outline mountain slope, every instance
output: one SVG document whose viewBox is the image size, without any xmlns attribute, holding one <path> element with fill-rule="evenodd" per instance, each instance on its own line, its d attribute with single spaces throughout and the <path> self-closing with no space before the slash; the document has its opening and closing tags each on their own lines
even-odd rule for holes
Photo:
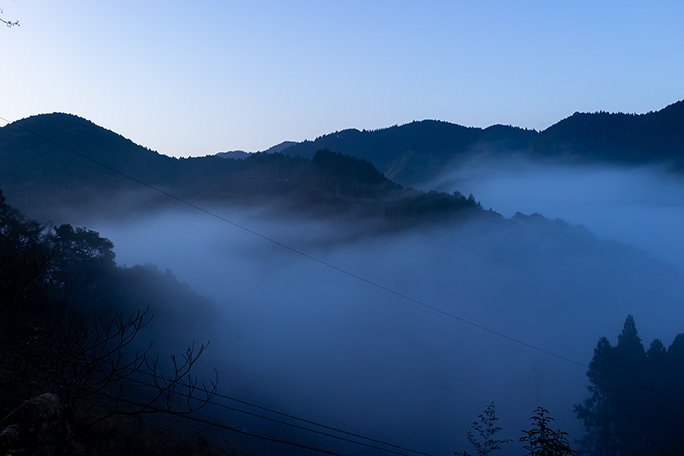
<svg viewBox="0 0 684 456">
<path fill-rule="evenodd" d="M 512 127 L 498 125 L 485 129 L 465 127 L 445 122 L 432 120 L 426 120 L 374 131 L 345 130 L 320 137 L 313 141 L 307 141 L 290 146 L 283 153 L 294 156 L 311 157 L 317 150 L 325 149 L 368 160 L 389 178 L 404 185 L 413 186 L 432 176 L 459 156 L 469 152 L 482 151 L 508 152 L 527 149 L 529 141 L 536 132 Z"/>
<path fill-rule="evenodd" d="M 500 125 L 484 128 L 469 128 L 445 122 L 428 120 L 372 131 L 344 130 L 291 146 L 283 152 L 289 155 L 311 157 L 318 150 L 323 148 L 371 161 L 386 176 L 403 185 L 414 186 L 429 182 L 447 169 L 452 169 L 472 158 L 503 158 L 513 154 L 527 157 L 533 160 L 562 159 L 578 162 L 594 162 L 635 165 L 666 161 L 678 169 L 684 169 L 684 100 L 658 111 L 645 114 L 576 113 L 541 132 Z"/>
<path fill-rule="evenodd" d="M 117 134 L 95 125 L 84 119 L 66 114 L 52 114 L 30 117 L 5 126 L 0 131 L 0 159 L 4 165 L 0 169 L 0 182 L 7 196 L 22 208 L 77 200 L 86 203 L 94 191 L 101 194 L 117 189 L 132 188 L 132 181 L 123 179 L 108 167 L 136 177 L 152 184 L 160 184 L 173 170 L 176 160 L 156 153 L 137 145 Z M 107 167 L 98 165 L 90 159 L 96 159 Z"/>
<path fill-rule="evenodd" d="M 277 148 L 281 153 L 250 154 L 243 160 L 227 160 L 217 156 L 185 159 L 170 158 L 144 148 L 119 135 L 73 115 L 55 114 L 34 116 L 0 128 L 0 186 L 13 204 L 26 210 L 54 207 L 86 207 L 107 200 L 109 205 L 117 201 L 124 211 L 131 202 L 122 195 L 138 193 L 134 203 L 140 209 L 169 203 L 163 196 L 144 188 L 137 180 L 192 201 L 225 204 L 259 204 L 267 202 L 291 210 L 305 209 L 327 213 L 354 208 L 385 217 L 398 209 L 387 207 L 389 203 L 412 205 L 425 196 L 384 183 L 364 184 L 362 196 L 354 176 L 332 172 L 323 180 L 314 158 L 318 151 L 325 150 L 347 156 L 334 165 L 365 168 L 352 160 L 366 160 L 393 182 L 406 186 L 416 186 L 431 181 L 444 172 L 459 167 L 473 158 L 485 157 L 494 161 L 514 155 L 534 160 L 562 160 L 634 165 L 666 162 L 678 170 L 684 170 L 684 102 L 677 102 L 659 111 L 640 115 L 599 113 L 575 114 L 540 132 L 499 125 L 484 129 L 470 128 L 439 121 L 429 120 L 372 131 L 345 130 L 300 143 L 284 143 Z M 459 196 L 434 194 L 438 200 Z M 125 178 L 113 169 L 133 178 Z"/>
<path fill-rule="evenodd" d="M 214 156 L 188 159 L 174 159 L 146 149 L 112 132 L 81 118 L 63 113 L 31 117 L 0 128 L 0 186 L 12 204 L 33 216 L 44 218 L 56 218 L 55 211 L 108 212 L 116 216 L 178 203 L 163 192 L 194 203 L 204 204 L 250 206 L 267 204 L 280 211 L 314 216 L 346 214 L 379 218 L 394 224 L 404 224 L 408 218 L 418 223 L 421 218 L 446 218 L 463 215 L 465 210 L 473 214 L 482 212 L 476 202 L 459 194 L 427 194 L 405 189 L 385 178 L 370 162 L 327 151 L 319 151 L 310 159 L 265 153 L 251 154 L 243 160 L 229 160 Z"/>
<path fill-rule="evenodd" d="M 650 163 L 658 161 L 670 161 L 680 168 L 684 163 L 684 101 L 679 101 L 659 111 L 641 115 L 603 112 L 590 114 L 586 113 L 576 113 L 543 131 L 531 142 L 530 149 L 533 154 L 550 157 L 562 157 L 621 164 L 631 164 Z"/>
</svg>

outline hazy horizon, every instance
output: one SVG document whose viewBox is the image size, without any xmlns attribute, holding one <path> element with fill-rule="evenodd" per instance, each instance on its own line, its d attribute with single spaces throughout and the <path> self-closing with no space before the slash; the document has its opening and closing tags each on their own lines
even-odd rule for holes
<svg viewBox="0 0 684 456">
<path fill-rule="evenodd" d="M 662 362 L 666 348 L 684 331 L 684 177 L 681 156 L 683 105 L 644 121 L 606 116 L 580 117 L 539 146 L 502 128 L 489 135 L 464 134 L 460 150 L 429 128 L 421 139 L 393 136 L 379 153 L 386 173 L 422 190 L 449 193 L 425 195 L 384 180 L 367 162 L 320 152 L 316 162 L 270 155 L 245 162 L 165 159 L 66 116 L 43 124 L 47 136 L 5 125 L 40 113 L 71 113 L 168 157 L 202 157 L 230 151 L 260 152 L 286 141 L 301 142 L 348 129 L 379 130 L 426 119 L 482 129 L 499 124 L 540 132 L 578 112 L 647 114 L 684 100 L 683 2 L 491 0 L 477 2 L 385 0 L 371 1 L 272 0 L 187 2 L 167 1 L 0 0 L 0 19 L 21 25 L 0 28 L 3 58 L 0 128 L 7 165 L 1 169 L 7 204 L 23 203 L 36 225 L 6 210 L 2 239 L 16 266 L 12 280 L 0 280 L 19 324 L 34 307 L 48 308 L 57 321 L 83 309 L 104 312 L 148 302 L 157 314 L 143 337 L 164 360 L 193 343 L 210 342 L 192 375 L 218 370 L 220 393 L 331 426 L 434 454 L 471 450 L 465 435 L 484 408 L 494 401 L 503 437 L 514 441 L 504 452 L 520 450 L 519 438 L 536 406 L 545 406 L 575 448 L 586 432 L 573 407 L 589 397 L 587 372 L 600 336 L 615 344 L 628 314 L 634 317 L 644 347 L 658 337 L 664 348 L 641 358 Z M 347 454 L 378 454 L 211 405 L 200 412 L 209 422 L 178 449 L 219 421 L 239 430 Z M 657 440 L 665 419 L 679 424 L 679 410 L 657 413 L 671 397 L 684 401 L 678 387 L 683 372 L 660 363 L 649 375 L 652 408 L 634 408 L 644 439 Z M 191 442 L 241 453 L 295 455 L 303 453 L 230 434 L 224 439 Z M 92 233 L 66 230 L 63 238 L 44 235 L 61 223 L 87 228 L 114 242 L 115 265 L 107 246 Z M 34 401 L 30 375 L 19 371 L 29 393 L 6 418 Z M 607 354 L 598 376 L 627 372 Z M 637 341 L 636 357 L 617 360 L 632 369 L 641 360 Z M 641 378 L 619 391 L 640 392 Z M 154 430 L 134 423 L 141 439 Z M 113 447 L 122 442 L 111 425 Z M 635 165 L 661 159 L 673 164 Z"/>
<path fill-rule="evenodd" d="M 500 123 L 539 131 L 576 112 L 613 112 L 646 113 L 683 99 L 684 62 L 676 58 L 684 33 L 677 20 L 684 15 L 684 6 L 674 1 L 648 5 L 635 2 L 576 2 L 565 4 L 531 1 L 513 4 L 497 0 L 474 3 L 382 1 L 369 4 L 355 0 L 338 4 L 314 2 L 209 2 L 201 5 L 161 2 L 84 3 L 74 0 L 55 3 L 36 1 L 3 2 L 3 18 L 19 21 L 21 26 L 1 29 L 5 59 L 12 64 L 0 76 L 0 85 L 13 88 L 6 95 L 0 116 L 12 121 L 39 113 L 72 112 L 121 133 L 135 142 L 169 156 L 201 156 L 229 150 L 261 151 L 284 140 L 301 141 L 346 128 L 375 129 L 422 119 L 438 119 L 466 126 L 484 127 Z"/>
</svg>

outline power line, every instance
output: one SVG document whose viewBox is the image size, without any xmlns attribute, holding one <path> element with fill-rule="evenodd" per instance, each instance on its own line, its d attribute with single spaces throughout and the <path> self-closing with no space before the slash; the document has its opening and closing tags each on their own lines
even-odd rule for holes
<svg viewBox="0 0 684 456">
<path fill-rule="evenodd" d="M 583 368 L 588 368 L 588 365 L 530 343 L 477 323 L 414 298 L 347 270 L 309 254 L 226 218 L 141 180 L 91 157 L 15 123 L 14 126 L 26 132 L 80 157 L 161 194 L 169 198 L 269 242 L 354 279 L 410 302 L 457 321 L 514 343 Z M 10 124 L 10 121 L 0 116 L 0 120 Z"/>
<path fill-rule="evenodd" d="M 285 417 L 333 431 L 358 438 L 385 445 L 398 449 L 415 453 L 420 455 L 431 456 L 427 453 L 426 453 L 390 443 L 385 441 L 375 439 L 358 434 L 350 432 L 337 428 L 325 425 L 314 421 L 301 418 L 258 405 L 226 395 L 221 394 L 217 392 L 215 396 L 230 400 L 236 402 Z"/>
<path fill-rule="evenodd" d="M 216 392 L 214 396 L 226 399 L 291 419 L 340 433 L 372 442 L 388 446 L 400 450 L 408 451 L 419 455 L 428 456 L 432 456 L 431 454 L 415 450 L 388 442 L 371 438 L 365 436 L 322 424 L 311 420 L 304 419 L 288 414 L 225 395 Z M 208 403 L 228 410 L 237 412 L 303 430 L 344 441 L 356 444 L 378 450 L 406 456 L 408 456 L 403 453 L 367 444 L 313 429 L 254 413 L 209 400 Z M 128 379 L 145 386 L 153 387 L 155 386 L 138 380 Z M 192 398 L 186 394 L 178 392 L 177 394 L 181 396 Z M 150 376 L 150 373 L 140 372 L 142 374 Z"/>
<path fill-rule="evenodd" d="M 145 413 L 162 413 L 217 428 L 237 433 L 262 440 L 291 446 L 323 454 L 335 456 L 348 456 L 343 454 L 329 450 L 322 449 L 282 439 L 279 439 L 247 431 L 243 429 L 239 429 L 229 425 L 215 422 L 207 419 L 167 410 L 155 407 L 150 404 L 143 404 L 124 397 L 111 395 L 101 391 L 89 391 L 90 394 L 98 396 L 112 400 L 118 403 L 122 403 L 134 406 L 146 411 Z"/>
<path fill-rule="evenodd" d="M 175 412 L 170 409 L 163 409 L 156 407 L 151 403 L 144 404 L 120 395 L 112 395 L 99 390 L 89 390 L 88 393 L 109 399 L 119 403 L 123 403 L 137 407 L 142 411 L 137 413 L 161 413 L 211 426 L 263 440 L 292 446 L 324 454 L 339 456 L 346 456 L 333 451 L 317 448 L 282 439 L 278 439 L 251 432 L 204 418 L 192 416 L 184 412 Z M 387 452 L 401 456 L 408 456 L 407 454 L 326 433 L 249 412 L 234 408 L 209 400 L 201 399 L 185 393 L 174 391 L 174 395 L 187 398 L 188 401 L 192 399 L 205 403 L 281 424 L 328 437 L 380 451 Z M 132 382 L 153 389 L 157 386 L 138 380 L 118 376 L 114 381 Z M 35 367 L 42 367 L 42 373 L 36 376 L 43 380 L 52 381 L 46 374 L 50 371 L 41 366 Z M 433 455 L 409 449 L 405 450 L 426 456 L 433 456 Z M 198 434 L 182 442 L 182 446 Z M 138 371 L 139 374 L 152 375 L 145 372 Z M 391 447 L 402 448 L 395 445 L 387 443 Z"/>
<path fill-rule="evenodd" d="M 431 454 L 409 448 L 366 436 L 323 424 L 312 420 L 302 418 L 240 399 L 220 393 L 216 391 L 213 396 L 225 399 L 245 405 L 280 416 L 353 437 L 388 446 L 400 450 L 406 451 L 425 456 L 432 456 Z M 208 400 L 207 403 L 232 411 L 234 411 L 263 419 L 330 437 L 358 444 L 372 448 L 397 454 L 404 454 L 369 445 L 308 428 L 243 410 L 220 403 Z M 129 381 L 153 388 L 156 386 L 139 380 L 135 380 L 131 378 L 120 378 L 123 380 Z M 138 374 L 144 375 L 150 377 L 154 377 L 153 373 L 141 371 L 137 371 Z M 176 392 L 178 395 L 189 398 L 199 400 L 184 393 Z"/>
<path fill-rule="evenodd" d="M 340 453 L 328 450 L 317 448 L 286 440 L 274 438 L 236 428 L 228 425 L 189 415 L 181 415 L 170 413 L 174 416 L 210 426 L 222 429 L 267 441 L 296 447 L 319 453 L 337 456 L 347 456 Z M 101 392 L 95 392 L 100 396 L 135 406 L 145 406 L 129 399 L 115 397 Z M 165 410 L 147 406 L 148 409 L 160 413 L 168 413 Z"/>
<path fill-rule="evenodd" d="M 195 400 L 201 403 L 210 405 L 290 427 L 372 449 L 402 456 L 410 456 L 405 453 L 354 440 L 281 420 L 237 408 L 205 398 L 198 398 L 191 394 L 178 391 L 173 391 L 175 396 L 183 397 L 188 400 Z M 271 409 L 215 392 L 212 396 L 220 397 L 285 417 L 346 435 L 409 452 L 424 456 L 434 456 L 434 455 L 398 445 L 357 434 L 309 420 L 304 419 Z M 120 374 L 111 378 L 113 382 L 128 382 L 140 385 L 155 390 L 158 386 L 144 381 L 132 378 L 126 374 Z M 35 367 L 40 368 L 43 372 L 41 379 L 48 381 L 53 381 L 45 375 L 49 372 L 55 375 L 55 371 L 46 369 L 44 365 L 37 365 L 29 361 L 24 361 Z M 155 374 L 135 369 L 132 373 L 155 378 Z M 156 412 L 168 413 L 177 416 L 187 416 L 169 410 L 155 409 Z M 145 404 L 145 409 L 154 409 L 151 404 Z M 144 404 L 137 403 L 133 404 L 142 407 Z M 98 391 L 89 391 L 93 394 L 98 394 Z M 117 395 L 111 399 L 121 399 Z"/>
<path fill-rule="evenodd" d="M 205 403 L 218 407 L 250 416 L 302 430 L 327 437 L 358 445 L 377 450 L 403 456 L 408 456 L 407 454 L 343 437 L 280 420 L 244 410 L 233 407 L 217 402 L 208 399 Z M 341 433 L 406 451 L 425 456 L 433 456 L 431 454 L 396 445 L 388 442 L 381 441 L 328 426 L 308 420 L 301 419 L 290 415 L 243 401 L 239 401 L 231 399 L 244 404 L 286 417 Z M 142 381 L 130 379 L 124 379 L 147 387 L 154 388 L 154 385 Z M 175 392 L 179 396 L 201 401 L 204 399 L 199 399 L 185 393 Z M 215 392 L 214 396 L 227 398 L 229 397 Z M 152 374 L 143 372 L 138 372 L 148 376 Z"/>
</svg>

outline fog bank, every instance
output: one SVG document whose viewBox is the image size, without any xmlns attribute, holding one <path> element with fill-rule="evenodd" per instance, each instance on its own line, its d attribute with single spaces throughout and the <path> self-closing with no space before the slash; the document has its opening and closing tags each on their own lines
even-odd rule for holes
<svg viewBox="0 0 684 456">
<path fill-rule="evenodd" d="M 203 214 L 169 212 L 124 223 L 97 222 L 90 225 L 114 242 L 118 264 L 155 263 L 161 268 L 168 268 L 198 292 L 211 298 L 222 311 L 196 340 L 212 340 L 207 359 L 220 370 L 222 392 L 327 424 L 425 451 L 444 454 L 467 448 L 464 437 L 471 423 L 489 402 L 495 401 L 504 436 L 516 440 L 536 405 L 548 407 L 559 426 L 578 439 L 582 433 L 571 407 L 586 397 L 586 369 L 446 316 Z M 270 219 L 242 212 L 220 212 L 221 216 L 376 284 L 497 332 L 587 365 L 600 335 L 615 340 L 628 313 L 634 314 L 644 344 L 659 336 L 669 345 L 683 322 L 681 277 L 673 270 L 615 242 L 597 242 L 586 230 L 536 218 L 518 218 L 500 225 L 461 224 L 383 236 L 349 236 L 364 228 L 358 224 Z M 334 448 L 338 443 L 320 440 L 321 447 Z M 487 194 L 477 197 L 488 207 Z"/>
<path fill-rule="evenodd" d="M 508 218 L 519 211 L 527 214 L 540 213 L 550 218 L 560 218 L 574 224 L 581 224 L 602 239 L 612 239 L 641 248 L 656 258 L 676 266 L 680 272 L 684 272 L 684 243 L 678 241 L 684 229 L 684 175 L 671 173 L 664 167 L 657 166 L 634 168 L 594 165 L 542 164 L 521 159 L 512 158 L 495 160 L 477 159 L 460 165 L 457 169 L 446 172 L 438 180 L 424 184 L 425 188 L 451 192 L 458 190 L 465 194 L 473 193 L 485 208 L 491 208 Z"/>
</svg>

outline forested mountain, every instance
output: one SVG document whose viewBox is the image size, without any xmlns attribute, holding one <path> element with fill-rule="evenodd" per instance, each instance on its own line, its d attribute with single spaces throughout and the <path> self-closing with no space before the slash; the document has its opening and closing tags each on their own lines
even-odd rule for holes
<svg viewBox="0 0 684 456">
<path fill-rule="evenodd" d="M 308 159 L 274 153 L 252 154 L 244 160 L 228 160 L 213 156 L 199 158 L 175 159 L 153 152 L 84 119 L 68 114 L 50 114 L 23 119 L 0 129 L 0 186 L 12 204 L 32 215 L 54 217 L 54 209 L 103 210 L 102 203 L 107 202 L 106 211 L 129 215 L 137 211 L 178 203 L 161 192 L 195 203 L 239 205 L 268 204 L 280 211 L 305 212 L 313 216 L 350 213 L 382 219 L 399 226 L 406 221 L 418 222 L 428 218 L 445 218 L 483 212 L 476 201 L 459 194 L 426 193 L 404 188 L 387 179 L 367 161 L 320 149 Z"/>
<path fill-rule="evenodd" d="M 240 154 L 181 159 L 171 158 L 142 147 L 119 135 L 76 116 L 65 114 L 45 114 L 23 119 L 0 129 L 0 184 L 12 204 L 29 212 L 47 207 L 66 206 L 86 207 L 106 197 L 114 207 L 124 194 L 139 193 L 134 201 L 126 200 L 126 207 L 148 208 L 160 204 L 161 195 L 146 191 L 135 179 L 186 199 L 237 204 L 271 202 L 287 210 L 291 208 L 329 211 L 359 209 L 377 216 L 407 212 L 396 208 L 397 200 L 415 207 L 416 197 L 425 201 L 425 195 L 403 189 L 392 182 L 408 187 L 423 184 L 474 157 L 497 159 L 514 155 L 536 160 L 568 160 L 572 162 L 595 162 L 633 165 L 666 162 L 679 170 L 684 169 L 684 100 L 658 111 L 646 114 L 576 113 L 541 132 L 500 125 L 484 128 L 470 128 L 434 120 L 428 120 L 372 131 L 344 130 L 299 143 L 285 142 L 259 154 L 245 154 L 244 160 L 228 160 L 219 157 L 244 157 Z M 357 177 L 341 171 L 345 167 L 364 167 L 350 156 L 372 165 L 387 178 L 370 184 L 350 183 Z M 325 177 L 320 165 L 332 156 L 330 151 L 348 157 L 334 161 L 340 170 L 325 164 Z M 443 204 L 454 195 L 434 194 Z M 316 153 L 323 150 L 330 152 L 314 160 Z M 456 199 L 444 206 L 458 206 Z"/>
<path fill-rule="evenodd" d="M 626 246 L 594 238 L 588 230 L 536 214 L 505 218 L 482 208 L 472 195 L 423 192 L 403 187 L 407 181 L 420 182 L 473 156 L 504 157 L 515 154 L 538 160 L 557 159 L 639 163 L 665 159 L 680 161 L 681 102 L 660 112 L 639 116 L 619 114 L 576 114 L 542 133 L 501 126 L 478 130 L 431 120 L 372 132 L 349 130 L 268 153 L 251 154 L 243 159 L 208 158 L 174 159 L 155 153 L 82 118 L 64 114 L 40 115 L 0 128 L 0 299 L 3 372 L 3 432 L 20 440 L 0 439 L 0 451 L 31 448 L 34 454 L 47 454 L 36 446 L 56 437 L 58 447 L 102 448 L 103 443 L 138 438 L 126 454 L 191 454 L 195 447 L 184 444 L 196 431 L 180 425 L 177 439 L 162 437 L 176 450 L 159 445 L 155 453 L 142 445 L 148 437 L 137 421 L 114 422 L 97 414 L 103 398 L 118 403 L 130 394 L 157 394 L 155 389 L 124 388 L 112 396 L 90 366 L 117 366 L 119 352 L 139 360 L 136 350 L 114 350 L 94 364 L 87 361 L 92 350 L 78 350 L 87 341 L 146 327 L 145 307 L 157 316 L 139 341 L 164 339 L 164 347 L 210 334 L 228 370 L 232 388 L 241 381 L 283 403 L 305 403 L 294 386 L 325 386 L 315 391 L 316 403 L 328 410 L 343 409 L 339 386 L 356 385 L 360 377 L 372 395 L 399 405 L 411 418 L 411 431 L 425 424 L 433 441 L 442 419 L 433 409 L 444 403 L 460 413 L 460 400 L 453 400 L 452 381 L 469 397 L 479 394 L 471 385 L 488 383 L 496 391 L 499 379 L 517 402 L 521 389 L 509 390 L 511 373 L 534 358 L 509 356 L 509 351 L 490 351 L 488 338 L 481 338 L 483 351 L 473 358 L 461 348 L 473 341 L 466 331 L 419 324 L 414 314 L 377 295 L 318 274 L 318 262 L 299 262 L 225 231 L 168 208 L 182 200 L 208 208 L 265 207 L 270 211 L 253 229 L 259 239 L 276 232 L 274 239 L 348 268 L 367 285 L 366 275 L 440 303 L 435 309 L 484 319 L 499 317 L 503 332 L 562 354 L 582 349 L 583 338 L 595 333 L 600 315 L 644 308 L 675 326 L 681 319 L 681 277 L 676 270 Z M 644 356 L 631 316 L 616 347 L 601 339 L 589 369 L 590 397 L 576 407 L 587 431 L 586 447 L 595 455 L 619 447 L 641 450 L 645 442 L 671 454 L 682 448 L 676 433 L 678 395 L 661 395 L 682 379 L 681 335 L 669 347 L 655 342 Z M 111 229 L 128 249 L 167 254 L 186 268 L 178 277 L 193 277 L 220 300 L 216 306 L 167 273 L 150 266 L 120 267 L 114 263 L 113 243 L 93 231 L 68 225 L 89 209 L 101 217 L 132 216 Z M 567 395 L 572 381 L 556 370 L 534 371 L 536 399 L 563 402 L 551 387 Z M 64 400 L 67 413 L 57 414 L 61 428 L 34 427 L 37 399 Z M 366 236 L 364 218 L 386 230 L 436 222 L 431 229 L 395 232 L 390 236 Z M 405 374 L 425 391 L 407 401 L 404 387 L 383 396 L 386 385 L 401 385 Z M 381 326 L 356 326 L 376 306 L 392 310 L 391 327 L 382 311 Z M 368 413 L 380 407 L 371 404 L 353 412 L 352 423 L 383 422 Z M 357 356 L 379 341 L 381 335 L 383 367 L 375 372 L 376 359 Z M 478 372 L 481 359 L 497 374 L 464 376 L 462 372 Z M 310 309 L 330 311 L 332 326 L 324 319 L 309 318 Z M 616 374 L 645 380 L 627 386 L 611 380 Z M 87 320 L 92 314 L 110 315 L 113 310 L 125 313 L 111 320 Z M 294 220 L 268 216 L 275 211 L 315 220 Z M 649 152 L 647 137 L 658 132 L 657 153 Z M 639 396 L 649 400 L 632 408 L 618 408 Z M 316 368 L 288 376 L 299 363 Z M 476 222 L 450 226 L 441 222 L 466 219 Z M 438 345 L 450 358 L 430 355 Z M 196 454 L 212 454 L 198 440 Z M 578 365 L 584 359 L 571 352 L 568 360 Z M 171 370 L 171 384 L 178 384 L 178 371 Z M 317 357 L 307 348 L 325 347 Z M 63 219 L 45 217 L 66 210 Z M 89 393 L 95 402 L 76 400 Z M 63 376 L 73 365 L 81 371 Z M 576 404 L 586 396 L 567 397 Z M 101 454 L 122 454 L 103 448 Z M 336 317 L 337 308 L 349 321 Z"/>
<path fill-rule="evenodd" d="M 502 158 L 514 154 L 536 160 L 547 159 L 564 159 L 576 162 L 595 162 L 621 164 L 644 164 L 667 160 L 678 169 L 684 168 L 684 101 L 679 101 L 659 111 L 641 115 L 603 112 L 595 113 L 576 113 L 541 132 L 500 125 L 484 128 L 469 128 L 441 121 L 427 120 L 373 131 L 345 130 L 322 136 L 313 141 L 305 141 L 283 149 L 284 154 L 311 158 L 318 149 L 325 149 L 368 160 L 389 178 L 403 185 L 414 186 L 428 181 L 447 169 L 457 167 L 461 162 L 473 157 Z"/>
<path fill-rule="evenodd" d="M 508 126 L 496 125 L 485 129 L 471 128 L 435 120 L 426 120 L 399 126 L 372 131 L 346 130 L 319 137 L 314 141 L 306 141 L 289 147 L 282 152 L 291 156 L 312 157 L 318 149 L 325 149 L 368 160 L 389 178 L 404 185 L 414 185 L 432 177 L 463 155 L 471 153 L 486 154 L 519 152 L 527 150 L 530 141 L 536 136 L 536 132 Z"/>
<path fill-rule="evenodd" d="M 680 169 L 684 166 L 684 101 L 679 101 L 659 111 L 641 115 L 603 112 L 590 114 L 586 113 L 576 113 L 539 133 L 530 144 L 530 152 L 544 156 L 563 157 L 620 164 L 636 164 L 669 161 Z"/>
<path fill-rule="evenodd" d="M 215 155 L 225 158 L 243 159 L 250 155 L 251 153 L 240 150 L 232 150 L 234 151 L 220 152 Z M 285 141 L 260 152 L 267 153 L 280 153 L 289 147 L 298 143 L 291 141 Z"/>
</svg>

